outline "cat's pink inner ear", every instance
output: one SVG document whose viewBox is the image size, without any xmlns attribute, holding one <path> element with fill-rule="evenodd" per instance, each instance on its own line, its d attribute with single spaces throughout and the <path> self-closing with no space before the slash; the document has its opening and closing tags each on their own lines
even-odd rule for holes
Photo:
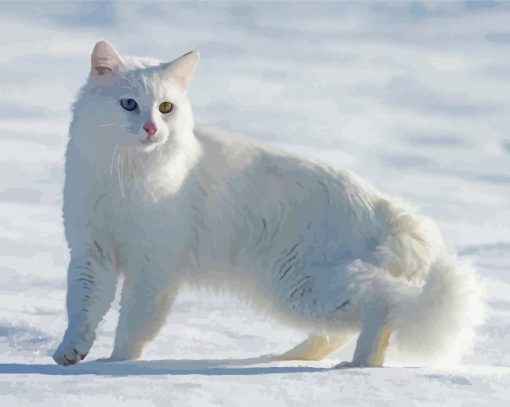
<svg viewBox="0 0 510 407">
<path fill-rule="evenodd" d="M 92 75 L 99 76 L 104 76 L 109 74 L 121 66 L 125 64 L 123 59 L 118 52 L 114 49 L 112 45 L 105 41 L 99 41 L 95 46 L 91 58 L 91 71 Z"/>
<path fill-rule="evenodd" d="M 163 77 L 167 79 L 173 79 L 177 81 L 184 89 L 187 89 L 190 81 L 192 77 L 200 56 L 199 51 L 192 51 L 171 62 L 163 65 Z"/>
</svg>

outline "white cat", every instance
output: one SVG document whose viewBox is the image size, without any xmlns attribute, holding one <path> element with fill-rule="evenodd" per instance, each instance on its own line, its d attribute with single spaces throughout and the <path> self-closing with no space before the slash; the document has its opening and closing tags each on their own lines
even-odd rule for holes
<svg viewBox="0 0 510 407">
<path fill-rule="evenodd" d="M 476 326 L 482 321 L 483 307 L 478 283 L 473 271 L 448 254 L 435 224 L 430 219 L 413 213 L 405 204 L 376 190 L 353 174 L 267 148 L 247 138 L 211 128 L 195 129 L 186 90 L 200 54 L 193 51 L 168 64 L 141 58 L 123 58 L 104 40 L 93 48 L 91 73 L 75 104 L 67 150 L 64 198 L 64 223 L 71 256 L 68 274 L 68 328 L 53 358 L 58 364 L 75 364 L 87 355 L 95 338 L 95 329 L 113 300 L 118 274 L 124 274 L 119 321 L 111 360 L 139 359 L 145 344 L 154 338 L 163 323 L 182 283 L 230 288 L 283 322 L 305 330 L 310 338 L 275 359 L 322 359 L 359 334 L 353 360 L 345 366 L 382 366 L 388 342 L 396 345 L 402 351 L 433 359 L 462 353 L 470 347 Z"/>
</svg>

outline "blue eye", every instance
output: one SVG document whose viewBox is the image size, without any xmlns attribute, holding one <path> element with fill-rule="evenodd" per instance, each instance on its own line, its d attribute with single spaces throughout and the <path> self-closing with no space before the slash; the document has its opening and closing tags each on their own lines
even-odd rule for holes
<svg viewBox="0 0 510 407">
<path fill-rule="evenodd" d="M 121 106 L 126 110 L 128 111 L 132 111 L 137 108 L 138 104 L 137 103 L 134 99 L 129 98 L 127 99 L 121 99 L 120 102 Z"/>
</svg>

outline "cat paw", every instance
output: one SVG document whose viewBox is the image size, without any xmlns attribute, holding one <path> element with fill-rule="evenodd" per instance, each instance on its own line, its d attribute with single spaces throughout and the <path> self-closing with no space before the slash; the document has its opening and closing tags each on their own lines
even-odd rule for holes
<svg viewBox="0 0 510 407">
<path fill-rule="evenodd" d="M 57 349 L 54 354 L 53 358 L 57 364 L 67 366 L 76 364 L 85 359 L 87 355 L 87 353 L 83 351 L 80 351 L 78 347 L 73 345 L 69 345 L 63 342 Z"/>
</svg>

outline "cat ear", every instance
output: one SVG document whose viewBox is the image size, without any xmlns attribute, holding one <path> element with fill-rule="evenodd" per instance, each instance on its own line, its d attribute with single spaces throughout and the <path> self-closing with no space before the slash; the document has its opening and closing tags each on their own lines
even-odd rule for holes
<svg viewBox="0 0 510 407">
<path fill-rule="evenodd" d="M 200 55 L 198 51 L 192 51 L 171 62 L 162 65 L 162 75 L 164 79 L 172 79 L 176 80 L 186 91 L 194 71 L 199 59 Z"/>
<path fill-rule="evenodd" d="M 107 41 L 99 41 L 95 46 L 91 56 L 91 75 L 97 78 L 100 77 L 111 77 L 111 74 L 117 69 L 125 64 L 124 60 L 116 50 Z"/>
</svg>

